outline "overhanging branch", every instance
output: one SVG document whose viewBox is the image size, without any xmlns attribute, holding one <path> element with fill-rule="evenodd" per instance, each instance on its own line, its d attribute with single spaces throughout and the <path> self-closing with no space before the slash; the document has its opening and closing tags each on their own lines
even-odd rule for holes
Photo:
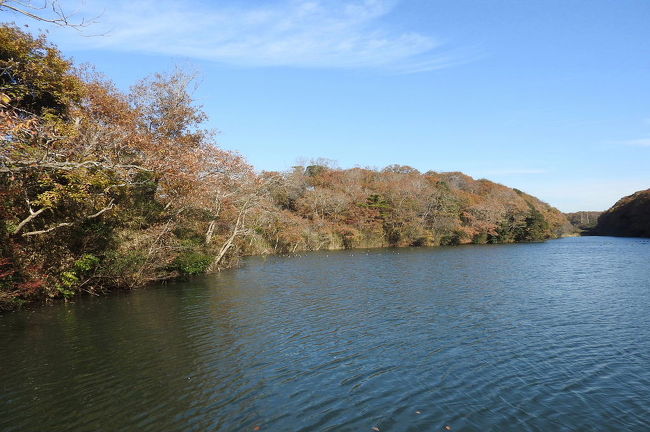
<svg viewBox="0 0 650 432">
<path fill-rule="evenodd" d="M 92 168 L 92 167 L 112 170 L 116 169 L 129 170 L 136 170 L 146 172 L 154 172 L 151 170 L 138 165 L 128 164 L 107 164 L 103 162 L 96 161 L 74 162 L 48 162 L 36 160 L 16 161 L 6 159 L 0 166 L 0 173 L 13 173 L 38 169 L 51 170 L 62 170 L 67 171 L 82 168 Z"/>
</svg>

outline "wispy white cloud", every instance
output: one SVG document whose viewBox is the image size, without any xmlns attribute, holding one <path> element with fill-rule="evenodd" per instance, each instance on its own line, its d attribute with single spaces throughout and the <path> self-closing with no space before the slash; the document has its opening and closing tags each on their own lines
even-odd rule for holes
<svg viewBox="0 0 650 432">
<path fill-rule="evenodd" d="M 650 147 L 650 138 L 642 138 L 640 139 L 634 139 L 617 141 L 615 142 L 616 144 L 628 146 L 633 147 Z"/>
<path fill-rule="evenodd" d="M 547 170 L 543 169 L 524 169 L 515 168 L 513 169 L 504 169 L 483 171 L 481 174 L 484 175 L 529 175 L 544 174 L 548 172 Z"/>
<path fill-rule="evenodd" d="M 290 0 L 264 1 L 253 5 L 240 2 L 224 6 L 223 2 L 201 2 L 197 0 L 116 0 L 109 2 L 89 0 L 86 7 L 88 15 L 104 10 L 92 33 L 106 33 L 102 37 L 70 38 L 65 41 L 79 48 L 106 49 L 160 54 L 201 59 L 243 66 L 284 66 L 318 68 L 386 68 L 399 72 L 417 72 L 443 68 L 467 61 L 469 56 L 445 53 L 442 42 L 430 35 L 409 31 L 396 31 L 386 26 L 385 19 L 395 8 L 397 0 L 357 0 L 344 2 L 332 0 Z"/>
</svg>

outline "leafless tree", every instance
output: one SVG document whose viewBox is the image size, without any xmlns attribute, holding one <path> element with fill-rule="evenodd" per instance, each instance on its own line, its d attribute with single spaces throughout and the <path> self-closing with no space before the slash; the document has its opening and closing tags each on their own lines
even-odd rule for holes
<svg viewBox="0 0 650 432">
<path fill-rule="evenodd" d="M 79 29 L 87 26 L 93 23 L 94 19 L 89 21 L 82 17 L 78 19 L 77 12 L 68 12 L 64 10 L 59 0 L 43 0 L 40 3 L 32 0 L 0 0 L 0 13 L 5 12 L 17 14 L 33 19 L 40 22 L 52 24 L 63 27 L 67 27 Z"/>
</svg>

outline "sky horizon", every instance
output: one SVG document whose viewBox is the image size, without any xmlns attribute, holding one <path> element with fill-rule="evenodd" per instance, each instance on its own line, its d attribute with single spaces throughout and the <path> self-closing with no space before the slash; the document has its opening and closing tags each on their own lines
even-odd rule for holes
<svg viewBox="0 0 650 432">
<path fill-rule="evenodd" d="M 48 31 L 50 40 L 77 63 L 92 63 L 123 90 L 148 74 L 171 69 L 176 63 L 198 71 L 201 77 L 195 96 L 210 118 L 208 125 L 219 130 L 218 145 L 239 152 L 258 170 L 286 170 L 298 161 L 322 157 L 337 161 L 341 167 L 382 167 L 392 164 L 409 165 L 421 171 L 457 171 L 521 189 L 566 212 L 607 209 L 620 198 L 650 186 L 650 79 L 650 3 L 642 0 L 550 1 L 541 2 L 446 0 L 352 0 L 344 3 L 330 0 L 212 1 L 205 0 L 151 1 L 64 0 L 63 8 L 97 21 L 80 32 L 24 21 L 18 16 L 2 12 L 2 20 Z"/>
</svg>

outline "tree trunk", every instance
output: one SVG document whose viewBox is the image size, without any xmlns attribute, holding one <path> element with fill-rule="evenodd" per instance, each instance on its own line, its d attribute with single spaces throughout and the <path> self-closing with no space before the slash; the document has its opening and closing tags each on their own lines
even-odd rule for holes
<svg viewBox="0 0 650 432">
<path fill-rule="evenodd" d="M 248 209 L 244 207 L 239 213 L 235 225 L 231 234 L 224 244 L 222 246 L 217 256 L 213 262 L 210 266 L 210 270 L 213 270 L 218 267 L 218 265 L 231 247 L 232 247 L 237 236 L 240 232 L 240 228 L 243 223 L 245 214 Z"/>
<path fill-rule="evenodd" d="M 211 243 L 214 232 L 214 231 L 216 224 L 216 220 L 212 220 L 209 225 L 208 228 L 207 233 L 206 231 L 205 242 L 206 244 L 210 244 Z"/>
</svg>

